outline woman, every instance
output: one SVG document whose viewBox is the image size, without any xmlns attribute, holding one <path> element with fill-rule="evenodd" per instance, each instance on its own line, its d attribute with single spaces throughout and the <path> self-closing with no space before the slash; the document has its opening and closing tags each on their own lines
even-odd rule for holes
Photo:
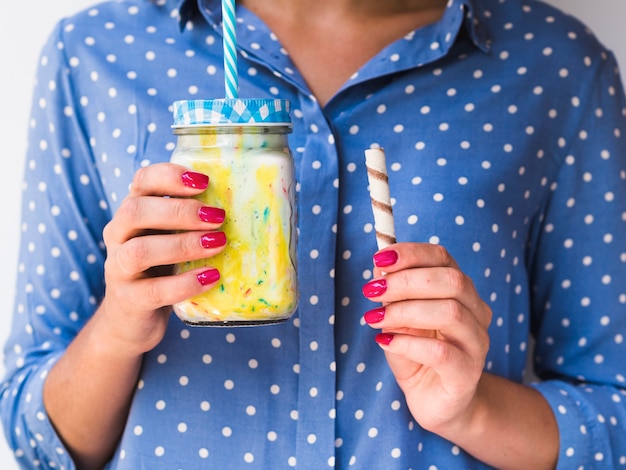
<svg viewBox="0 0 626 470">
<path fill-rule="evenodd" d="M 298 183 L 300 307 L 292 320 L 275 327 L 232 329 L 190 329 L 169 313 L 173 303 L 212 288 L 220 274 L 212 269 L 175 275 L 158 267 L 215 254 L 224 249 L 219 232 L 225 208 L 206 207 L 190 197 L 211 188 L 211 178 L 168 163 L 174 140 L 169 128 L 173 100 L 223 96 L 220 4 L 212 0 L 147 2 L 134 0 L 102 4 L 61 22 L 43 51 L 35 99 L 24 198 L 24 230 L 13 332 L 6 346 L 8 376 L 2 392 L 2 418 L 19 462 L 25 467 L 130 468 L 325 468 L 615 468 L 626 451 L 623 355 L 626 312 L 624 240 L 626 104 L 614 59 L 580 23 L 539 2 L 476 0 L 384 2 L 368 1 L 238 1 L 240 97 L 280 97 L 292 101 L 294 128 L 290 141 L 296 159 Z M 376 251 L 363 151 L 378 145 L 387 149 L 398 244 Z M 535 337 L 534 366 L 540 382 L 524 383 L 527 348 Z"/>
</svg>

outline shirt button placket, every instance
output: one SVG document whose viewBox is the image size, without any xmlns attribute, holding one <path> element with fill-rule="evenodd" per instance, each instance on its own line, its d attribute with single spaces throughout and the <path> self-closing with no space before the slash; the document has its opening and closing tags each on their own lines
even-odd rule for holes
<svg viewBox="0 0 626 470">
<path fill-rule="evenodd" d="M 336 236 L 331 229 L 336 222 L 338 195 L 333 183 L 338 174 L 336 149 L 322 136 L 331 132 L 316 103 L 309 102 L 308 105 L 318 107 L 316 114 L 321 117 L 314 127 L 317 132 L 307 131 L 307 139 L 299 170 L 300 187 L 299 200 L 300 233 L 299 238 L 300 292 L 299 326 L 300 342 L 300 369 L 298 398 L 297 465 L 298 469 L 315 469 L 326 468 L 333 465 L 335 448 L 335 369 L 330 365 L 334 363 L 334 332 L 332 323 L 328 321 L 334 310 L 335 287 L 330 272 L 334 269 Z M 314 250 L 319 254 L 313 258 L 309 254 Z M 321 160 L 322 164 L 314 165 Z"/>
</svg>

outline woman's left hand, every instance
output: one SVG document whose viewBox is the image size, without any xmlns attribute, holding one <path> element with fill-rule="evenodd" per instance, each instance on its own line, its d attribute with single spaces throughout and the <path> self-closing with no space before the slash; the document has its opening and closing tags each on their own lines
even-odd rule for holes
<svg viewBox="0 0 626 470">
<path fill-rule="evenodd" d="M 384 351 L 390 367 L 406 398 L 407 404 L 413 416 L 422 427 L 443 436 L 454 435 L 472 420 L 489 345 L 488 329 L 492 316 L 490 308 L 480 297 L 471 279 L 463 273 L 455 261 L 442 246 L 422 243 L 397 243 L 374 254 L 374 279 L 363 285 L 363 293 L 369 299 L 383 305 L 366 312 L 364 319 L 370 326 L 382 330 L 375 338 Z"/>
</svg>

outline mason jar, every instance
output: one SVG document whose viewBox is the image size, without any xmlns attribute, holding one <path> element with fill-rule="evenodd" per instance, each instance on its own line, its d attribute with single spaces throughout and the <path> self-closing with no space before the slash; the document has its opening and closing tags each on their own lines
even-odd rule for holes
<svg viewBox="0 0 626 470">
<path fill-rule="evenodd" d="M 173 104 L 174 123 L 172 129 L 178 140 L 170 161 L 209 176 L 209 187 L 196 197 L 204 204 L 225 209 L 226 216 L 221 229 L 226 234 L 227 244 L 221 253 L 208 258 L 180 263 L 175 266 L 176 273 L 198 268 L 217 268 L 221 274 L 218 283 L 207 292 L 175 304 L 174 312 L 185 324 L 201 326 L 237 326 L 279 323 L 288 319 L 294 312 L 298 302 L 296 239 L 295 168 L 287 137 L 291 129 L 289 101 L 277 99 L 180 100 Z"/>
</svg>

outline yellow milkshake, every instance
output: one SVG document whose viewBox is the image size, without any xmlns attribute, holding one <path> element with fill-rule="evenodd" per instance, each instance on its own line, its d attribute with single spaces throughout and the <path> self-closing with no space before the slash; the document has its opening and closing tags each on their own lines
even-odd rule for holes
<svg viewBox="0 0 626 470">
<path fill-rule="evenodd" d="M 179 272 L 201 267 L 213 267 L 218 269 L 221 275 L 217 285 L 205 293 L 174 305 L 174 311 L 184 322 L 195 325 L 245 325 L 274 323 L 286 320 L 295 310 L 298 299 L 296 260 L 296 229 L 294 165 L 286 136 L 289 128 L 284 124 L 254 122 L 244 125 L 186 125 L 173 128 L 178 137 L 177 147 L 172 155 L 171 161 L 208 175 L 210 179 L 209 188 L 197 197 L 205 204 L 226 209 L 226 218 L 222 227 L 227 239 L 227 245 L 221 253 L 211 258 L 183 263 L 175 266 Z"/>
</svg>

